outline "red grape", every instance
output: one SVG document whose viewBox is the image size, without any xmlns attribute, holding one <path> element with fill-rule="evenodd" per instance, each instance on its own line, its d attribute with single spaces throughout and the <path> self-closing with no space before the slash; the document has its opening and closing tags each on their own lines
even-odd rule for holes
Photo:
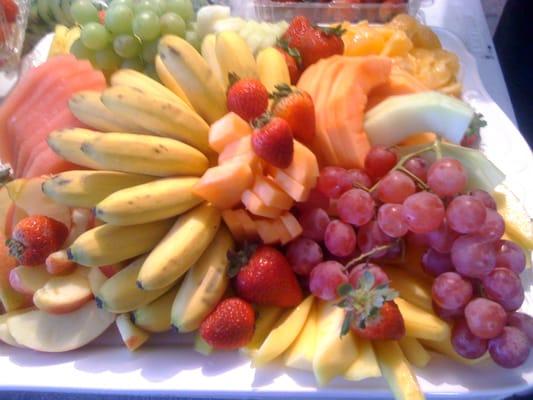
<svg viewBox="0 0 533 400">
<path fill-rule="evenodd" d="M 530 346 L 526 334 L 517 328 L 507 326 L 499 336 L 490 340 L 489 343 L 489 352 L 495 363 L 505 368 L 515 368 L 523 364 L 528 358 L 530 350 Z"/>
<path fill-rule="evenodd" d="M 495 268 L 486 276 L 482 280 L 483 287 L 487 298 L 497 302 L 507 311 L 514 311 L 521 307 L 524 300 L 524 291 L 519 276 L 511 270 L 506 268 Z"/>
<path fill-rule="evenodd" d="M 361 277 L 364 273 L 366 271 L 370 272 L 374 277 L 375 282 L 374 287 L 383 284 L 388 283 L 390 280 L 386 273 L 378 265 L 371 263 L 362 263 L 355 266 L 351 271 L 348 276 L 348 281 L 354 288 L 358 288 L 358 283 Z"/>
<path fill-rule="evenodd" d="M 479 189 L 478 189 L 471 191 L 469 194 L 473 197 L 481 201 L 485 207 L 491 209 L 496 210 L 497 206 L 495 201 L 491 195 L 487 192 L 483 190 Z"/>
<path fill-rule="evenodd" d="M 350 176 L 350 180 L 353 187 L 356 187 L 361 186 L 368 189 L 372 187 L 372 181 L 370 177 L 369 177 L 367 173 L 360 169 L 350 169 L 352 170 L 348 170 L 348 175 Z"/>
<path fill-rule="evenodd" d="M 437 251 L 432 248 L 428 248 L 425 252 L 422 257 L 422 267 L 425 272 L 433 277 L 437 277 L 442 274 L 446 272 L 450 272 L 454 271 L 454 267 L 451 258 L 450 254 L 441 253 Z"/>
<path fill-rule="evenodd" d="M 467 182 L 467 173 L 460 161 L 452 158 L 446 158 L 446 157 L 438 160 L 432 164 L 428 172 L 427 182 L 432 191 L 442 197 L 449 196 L 453 196 L 461 192 L 465 189 Z"/>
<path fill-rule="evenodd" d="M 295 206 L 301 213 L 306 212 L 316 208 L 321 208 L 327 211 L 330 205 L 330 199 L 325 195 L 314 187 L 310 192 L 308 199 L 302 203 L 296 203 Z"/>
<path fill-rule="evenodd" d="M 310 274 L 309 286 L 312 293 L 319 298 L 327 301 L 336 299 L 338 297 L 337 290 L 339 286 L 348 282 L 348 279 L 343 270 L 343 265 L 335 261 L 327 261 L 319 264 L 314 267 Z"/>
<path fill-rule="evenodd" d="M 471 300 L 473 293 L 473 289 L 471 283 L 463 278 L 455 272 L 445 272 L 437 277 L 433 282 L 432 291 L 432 298 L 442 308 L 452 310 L 462 308 Z"/>
<path fill-rule="evenodd" d="M 299 222 L 303 229 L 302 236 L 308 238 L 318 241 L 323 241 L 325 232 L 330 220 L 329 216 L 326 211 L 320 208 L 316 208 L 306 212 L 302 214 L 299 218 Z"/>
<path fill-rule="evenodd" d="M 525 333 L 529 340 L 530 346 L 533 346 L 533 317 L 527 314 L 520 312 L 513 312 L 508 315 L 508 320 L 507 322 L 509 326 L 513 326 L 519 329 Z"/>
<path fill-rule="evenodd" d="M 464 313 L 469 329 L 477 336 L 484 339 L 491 339 L 501 334 L 503 329 L 506 324 L 507 316 L 505 311 L 501 305 L 491 300 L 479 297 L 469 302 L 465 308 Z"/>
<path fill-rule="evenodd" d="M 476 236 L 469 235 L 465 235 L 459 237 L 453 244 L 451 253 L 452 261 L 457 271 L 464 276 L 480 279 L 489 274 L 494 269 L 496 262 L 496 251 L 492 242 L 486 242 Z"/>
<path fill-rule="evenodd" d="M 367 253 L 376 248 L 382 246 L 387 245 L 391 243 L 392 239 L 385 234 L 381 229 L 375 220 L 359 228 L 357 238 L 357 242 L 360 249 L 362 253 Z M 382 257 L 388 253 L 386 249 L 375 253 L 372 258 L 377 258 Z"/>
<path fill-rule="evenodd" d="M 341 194 L 350 189 L 352 186 L 351 178 L 346 169 L 340 167 L 330 166 L 322 169 L 318 178 L 316 188 L 329 198 L 337 198 L 341 196 Z"/>
<path fill-rule="evenodd" d="M 403 204 L 403 214 L 411 231 L 417 233 L 428 233 L 438 228 L 443 222 L 445 214 L 445 208 L 440 198 L 434 194 L 427 192 L 418 192 L 408 197 Z"/>
<path fill-rule="evenodd" d="M 450 253 L 454 241 L 458 238 L 459 234 L 451 229 L 445 219 L 442 224 L 435 230 L 427 234 L 428 243 L 430 247 L 437 251 L 441 253 Z"/>
<path fill-rule="evenodd" d="M 441 318 L 449 321 L 464 316 L 464 307 L 463 307 L 456 309 L 451 310 L 445 309 L 441 307 L 433 300 L 432 301 L 432 307 L 436 314 Z"/>
<path fill-rule="evenodd" d="M 524 252 L 520 246 L 515 243 L 511 241 L 505 240 L 500 240 L 496 246 L 496 267 L 500 268 L 507 268 L 513 271 L 517 274 L 520 274 L 525 268 L 526 264 L 526 260 Z"/>
<path fill-rule="evenodd" d="M 373 146 L 368 153 L 365 159 L 364 165 L 366 173 L 375 181 L 376 181 L 387 174 L 392 168 L 394 168 L 398 160 L 397 154 L 383 146 Z"/>
<path fill-rule="evenodd" d="M 356 233 L 352 226 L 341 221 L 337 220 L 333 220 L 328 224 L 324 238 L 325 245 L 329 252 L 334 255 L 340 257 L 344 257 L 348 256 L 354 252 L 356 248 Z"/>
<path fill-rule="evenodd" d="M 366 224 L 373 218 L 375 211 L 375 203 L 370 194 L 362 189 L 355 188 L 344 192 L 337 202 L 337 211 L 340 219 L 344 222 L 359 226 Z"/>
<path fill-rule="evenodd" d="M 379 208 L 378 213 L 377 221 L 379 226 L 384 233 L 389 236 L 394 238 L 398 238 L 402 237 L 407 234 L 408 230 L 408 226 L 406 222 L 402 211 L 403 207 L 401 204 L 384 204 Z"/>
<path fill-rule="evenodd" d="M 427 178 L 428 168 L 428 163 L 423 157 L 415 156 L 406 161 L 403 167 L 424 182 L 426 182 Z"/>
<path fill-rule="evenodd" d="M 300 237 L 290 243 L 286 251 L 286 256 L 295 273 L 301 275 L 308 275 L 313 268 L 323 260 L 323 255 L 322 250 L 318 243 L 310 239 L 306 238 Z"/>
<path fill-rule="evenodd" d="M 455 197 L 449 204 L 446 211 L 446 219 L 449 226 L 454 231 L 465 234 L 477 232 L 483 224 L 486 218 L 487 212 L 482 202 L 468 195 L 460 195 L 462 196 Z"/>
<path fill-rule="evenodd" d="M 484 222 L 479 229 L 476 234 L 488 240 L 493 241 L 500 239 L 503 235 L 505 231 L 505 222 L 502 216 L 495 211 L 491 209 L 486 209 L 486 217 Z"/>
<path fill-rule="evenodd" d="M 456 321 L 453 327 L 451 335 L 451 342 L 454 349 L 460 356 L 470 359 L 475 359 L 481 357 L 487 350 L 488 346 L 488 342 L 486 339 L 482 339 L 473 334 L 470 330 L 464 318 Z"/>
<path fill-rule="evenodd" d="M 418 247 L 422 247 L 429 246 L 429 241 L 428 234 L 415 233 L 411 231 L 409 231 L 406 235 L 406 239 L 408 246 Z"/>
<path fill-rule="evenodd" d="M 400 204 L 404 202 L 406 198 L 416 192 L 416 187 L 412 179 L 404 173 L 400 171 L 391 171 L 380 180 L 377 187 L 377 193 L 379 200 L 385 203 L 395 203 Z"/>
</svg>

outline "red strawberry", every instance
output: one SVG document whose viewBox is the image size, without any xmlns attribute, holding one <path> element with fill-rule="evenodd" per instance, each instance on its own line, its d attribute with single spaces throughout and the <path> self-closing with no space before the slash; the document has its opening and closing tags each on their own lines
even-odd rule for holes
<svg viewBox="0 0 533 400">
<path fill-rule="evenodd" d="M 247 344 L 253 336 L 255 321 L 255 313 L 251 305 L 245 301 L 236 297 L 226 299 L 219 303 L 215 309 L 206 317 L 200 326 L 199 332 L 202 339 L 215 349 L 224 350 L 234 350 Z"/>
<path fill-rule="evenodd" d="M 232 265 L 230 275 L 235 276 L 234 287 L 239 296 L 252 303 L 282 307 L 293 307 L 301 303 L 303 294 L 292 268 L 283 254 L 271 246 L 262 246 L 255 250 L 253 246 L 246 248 L 241 252 L 229 254 Z M 240 265 L 244 266 L 239 270 Z"/>
<path fill-rule="evenodd" d="M 403 318 L 397 306 L 393 300 L 397 295 L 395 291 L 390 289 L 387 283 L 376 284 L 374 275 L 370 271 L 365 271 L 358 281 L 357 287 L 355 288 L 349 284 L 343 284 L 338 288 L 338 292 L 343 298 L 338 305 L 346 310 L 346 317 L 343 325 L 341 334 L 346 334 L 350 329 L 358 336 L 371 340 L 397 340 L 401 338 L 405 335 L 405 327 Z"/>
<path fill-rule="evenodd" d="M 33 215 L 25 218 L 19 221 L 13 230 L 12 237 L 6 243 L 9 248 L 10 254 L 17 259 L 20 264 L 27 265 L 37 265 L 45 263 L 46 259 L 48 255 L 60 249 L 68 235 L 69 229 L 62 223 L 49 217 L 40 215 Z"/>
<path fill-rule="evenodd" d="M 235 75 L 231 74 L 230 77 L 230 87 L 227 94 L 227 106 L 228 110 L 234 112 L 246 121 L 251 122 L 265 113 L 268 107 L 269 95 L 267 90 L 263 84 L 257 79 L 240 79 Z"/>
<path fill-rule="evenodd" d="M 311 26 L 310 22 L 304 17 L 295 17 L 283 37 L 287 41 L 289 46 L 297 49 L 302 58 L 302 67 L 305 69 L 319 60 L 323 58 L 327 58 L 334 55 L 342 55 L 344 52 L 344 43 L 341 37 L 344 32 L 340 24 L 334 27 L 323 28 Z"/>
<path fill-rule="evenodd" d="M 306 143 L 310 143 L 316 135 L 315 110 L 313 100 L 307 92 L 297 90 L 295 92 L 289 85 L 278 85 L 272 96 L 274 100 L 272 111 L 273 115 L 281 118 L 285 120 L 289 123 L 292 133 L 296 139 Z"/>
<path fill-rule="evenodd" d="M 289 72 L 291 84 L 296 84 L 301 76 L 301 68 L 302 62 L 300 53 L 296 49 L 289 46 L 286 40 L 280 39 L 277 44 L 276 49 L 281 52 L 284 56 Z"/>
<path fill-rule="evenodd" d="M 294 151 L 293 135 L 289 123 L 282 118 L 266 116 L 259 120 L 257 126 L 252 135 L 252 146 L 255 153 L 264 160 L 273 166 L 279 168 L 287 168 L 292 162 Z"/>
<path fill-rule="evenodd" d="M 17 16 L 19 11 L 17 4 L 12 0 L 0 0 L 0 7 L 3 8 L 3 9 L 7 23 L 11 23 L 15 22 Z"/>
</svg>

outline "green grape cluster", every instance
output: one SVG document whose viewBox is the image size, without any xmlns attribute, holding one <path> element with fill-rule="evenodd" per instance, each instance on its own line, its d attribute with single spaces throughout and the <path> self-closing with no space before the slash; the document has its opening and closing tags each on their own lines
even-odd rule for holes
<svg viewBox="0 0 533 400">
<path fill-rule="evenodd" d="M 166 34 L 171 34 L 186 38 L 187 31 L 194 25 L 195 13 L 191 0 L 112 0 L 107 9 L 99 12 L 91 0 L 75 0 L 71 6 L 70 12 L 77 24 L 81 26 L 81 36 L 72 46 L 70 51 L 78 58 L 90 60 L 95 67 L 109 74 L 120 68 L 131 68 L 142 72 L 157 79 L 154 62 L 160 37 Z"/>
</svg>

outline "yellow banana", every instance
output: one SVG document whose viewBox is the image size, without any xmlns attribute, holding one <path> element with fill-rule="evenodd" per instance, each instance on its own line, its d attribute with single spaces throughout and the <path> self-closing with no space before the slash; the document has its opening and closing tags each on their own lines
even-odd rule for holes
<svg viewBox="0 0 533 400">
<path fill-rule="evenodd" d="M 149 339 L 150 335 L 146 332 L 137 326 L 132 323 L 130 314 L 126 313 L 118 316 L 115 321 L 118 330 L 123 342 L 129 351 L 134 351 L 140 347 Z"/>
<path fill-rule="evenodd" d="M 104 169 L 101 164 L 90 158 L 81 151 L 81 145 L 86 141 L 99 137 L 101 133 L 86 129 L 78 128 L 66 128 L 68 129 L 57 130 L 52 132 L 48 135 L 47 142 L 49 146 L 56 154 L 69 161 L 78 165 L 93 169 Z"/>
<path fill-rule="evenodd" d="M 146 305 L 157 299 L 167 292 L 171 288 L 171 284 L 158 290 L 148 291 L 139 288 L 136 284 L 137 275 L 146 257 L 146 255 L 135 260 L 110 278 L 100 287 L 96 300 L 99 306 L 113 313 L 123 313 L 130 312 Z"/>
<path fill-rule="evenodd" d="M 112 171 L 75 170 L 60 173 L 53 176 L 45 181 L 42 186 L 43 192 L 57 203 L 63 204 L 71 207 L 92 208 L 101 201 L 113 193 L 129 187 L 143 184 L 155 179 L 149 176 Z"/>
<path fill-rule="evenodd" d="M 162 61 L 160 56 L 156 55 L 155 59 L 155 63 L 156 71 L 161 81 L 165 86 L 165 87 L 171 91 L 180 98 L 193 110 L 194 109 L 190 101 L 184 91 L 175 79 L 170 73 Z"/>
<path fill-rule="evenodd" d="M 398 342 L 402 351 L 409 362 L 418 368 L 423 368 L 430 362 L 431 356 L 429 353 L 417 339 L 412 337 L 404 336 Z"/>
<path fill-rule="evenodd" d="M 410 303 L 401 298 L 396 298 L 395 302 L 398 306 L 404 320 L 406 335 L 412 337 L 431 340 L 440 340 L 450 335 L 448 324 L 439 318 L 434 314 L 426 311 L 421 308 Z"/>
<path fill-rule="evenodd" d="M 53 39 L 48 53 L 48 58 L 60 55 L 68 54 L 67 41 L 68 27 L 58 24 L 55 28 Z"/>
<path fill-rule="evenodd" d="M 129 226 L 116 226 L 107 224 L 98 226 L 80 235 L 70 246 L 67 250 L 68 257 L 73 261 L 84 266 L 94 267 L 112 264 L 132 258 L 142 254 L 150 250 L 161 240 L 172 225 L 173 220 L 164 220 L 145 224 Z"/>
<path fill-rule="evenodd" d="M 197 261 L 211 242 L 219 228 L 220 220 L 220 212 L 212 206 L 205 203 L 180 216 L 167 234 L 153 250 L 149 255 L 140 271 L 138 278 L 139 286 L 148 290 L 157 289 L 177 280 L 181 276 Z"/>
<path fill-rule="evenodd" d="M 272 47 L 268 47 L 259 52 L 256 59 L 259 78 L 260 80 L 270 93 L 274 92 L 276 88 L 276 85 L 284 84 L 291 85 L 289 70 L 284 57 L 281 52 Z"/>
<path fill-rule="evenodd" d="M 205 36 L 202 42 L 201 51 L 202 56 L 205 60 L 209 66 L 211 70 L 220 82 L 226 87 L 226 83 L 227 79 L 224 79 L 220 65 L 217 58 L 216 51 L 216 34 L 209 34 Z"/>
<path fill-rule="evenodd" d="M 141 134 L 147 134 L 150 132 L 129 120 L 131 119 L 123 119 L 115 113 L 111 111 L 102 103 L 100 91 L 95 91 L 88 90 L 75 93 L 69 100 L 69 108 L 76 118 L 85 124 L 97 130 L 105 132 L 120 132 L 122 131 Z"/>
<path fill-rule="evenodd" d="M 261 345 L 273 327 L 283 314 L 284 309 L 273 306 L 258 306 L 256 310 L 256 317 L 254 334 L 248 344 L 240 349 L 240 351 L 246 354 L 253 355 Z"/>
<path fill-rule="evenodd" d="M 167 331 L 171 329 L 171 309 L 180 285 L 177 285 L 159 298 L 152 302 L 135 310 L 132 314 L 132 319 L 135 324 L 136 325 L 149 332 L 158 333 Z"/>
<path fill-rule="evenodd" d="M 165 35 L 160 39 L 159 46 L 159 55 L 162 62 L 170 74 L 184 91 L 196 111 L 210 124 L 219 119 L 226 114 L 227 110 L 226 103 L 226 96 L 224 87 L 210 69 L 208 65 L 195 48 L 186 41 L 177 36 Z"/>
<path fill-rule="evenodd" d="M 204 200 L 192 193 L 192 189 L 199 179 L 195 177 L 178 177 L 176 178 L 165 178 L 116 191 L 103 199 L 96 205 L 95 214 L 99 220 L 116 225 L 132 225 L 156 221 L 176 216 L 194 207 Z"/>
<path fill-rule="evenodd" d="M 245 41 L 238 33 L 229 31 L 227 32 L 222 32 L 217 35 L 215 49 L 217 58 L 226 88 L 229 83 L 229 75 L 234 74 L 241 78 L 258 78 L 257 66 L 252 51 Z"/>
<path fill-rule="evenodd" d="M 234 242 L 231 235 L 226 227 L 221 227 L 209 246 L 198 260 L 187 273 L 172 306 L 172 324 L 181 332 L 190 332 L 198 328 L 205 317 L 211 312 L 221 299 L 227 287 L 229 280 L 227 276 L 228 261 L 227 256 L 228 251 L 233 248 Z"/>
<path fill-rule="evenodd" d="M 152 136 L 145 136 L 126 133 L 107 133 L 97 135 L 81 144 L 81 151 L 96 162 L 106 167 L 106 169 L 157 176 L 188 175 L 196 176 L 203 174 L 208 167 L 208 159 L 198 150 L 174 139 Z"/>
<path fill-rule="evenodd" d="M 206 154 L 212 153 L 208 143 L 208 137 L 209 127 L 203 119 L 178 98 L 172 94 L 179 101 L 172 101 L 143 90 L 126 86 L 114 86 L 102 91 L 102 101 L 111 111 L 124 120 L 134 122 L 155 135 L 176 139 L 194 147 Z"/>
<path fill-rule="evenodd" d="M 124 86 L 137 89 L 148 94 L 163 98 L 171 102 L 177 102 L 187 107 L 189 107 L 182 99 L 162 84 L 142 73 L 131 69 L 120 69 L 111 75 L 110 82 L 112 86 Z"/>
</svg>

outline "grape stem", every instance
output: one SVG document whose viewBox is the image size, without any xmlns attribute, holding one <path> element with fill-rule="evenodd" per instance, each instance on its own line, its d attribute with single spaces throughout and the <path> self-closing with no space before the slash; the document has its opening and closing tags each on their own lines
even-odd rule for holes
<svg viewBox="0 0 533 400">
<path fill-rule="evenodd" d="M 385 245 L 378 246 L 367 252 L 362 254 L 355 258 L 351 260 L 344 266 L 344 270 L 347 270 L 359 263 L 366 258 L 371 257 L 371 256 L 384 250 L 387 250 L 391 248 L 395 245 L 396 245 L 396 241 L 389 244 Z"/>
</svg>

